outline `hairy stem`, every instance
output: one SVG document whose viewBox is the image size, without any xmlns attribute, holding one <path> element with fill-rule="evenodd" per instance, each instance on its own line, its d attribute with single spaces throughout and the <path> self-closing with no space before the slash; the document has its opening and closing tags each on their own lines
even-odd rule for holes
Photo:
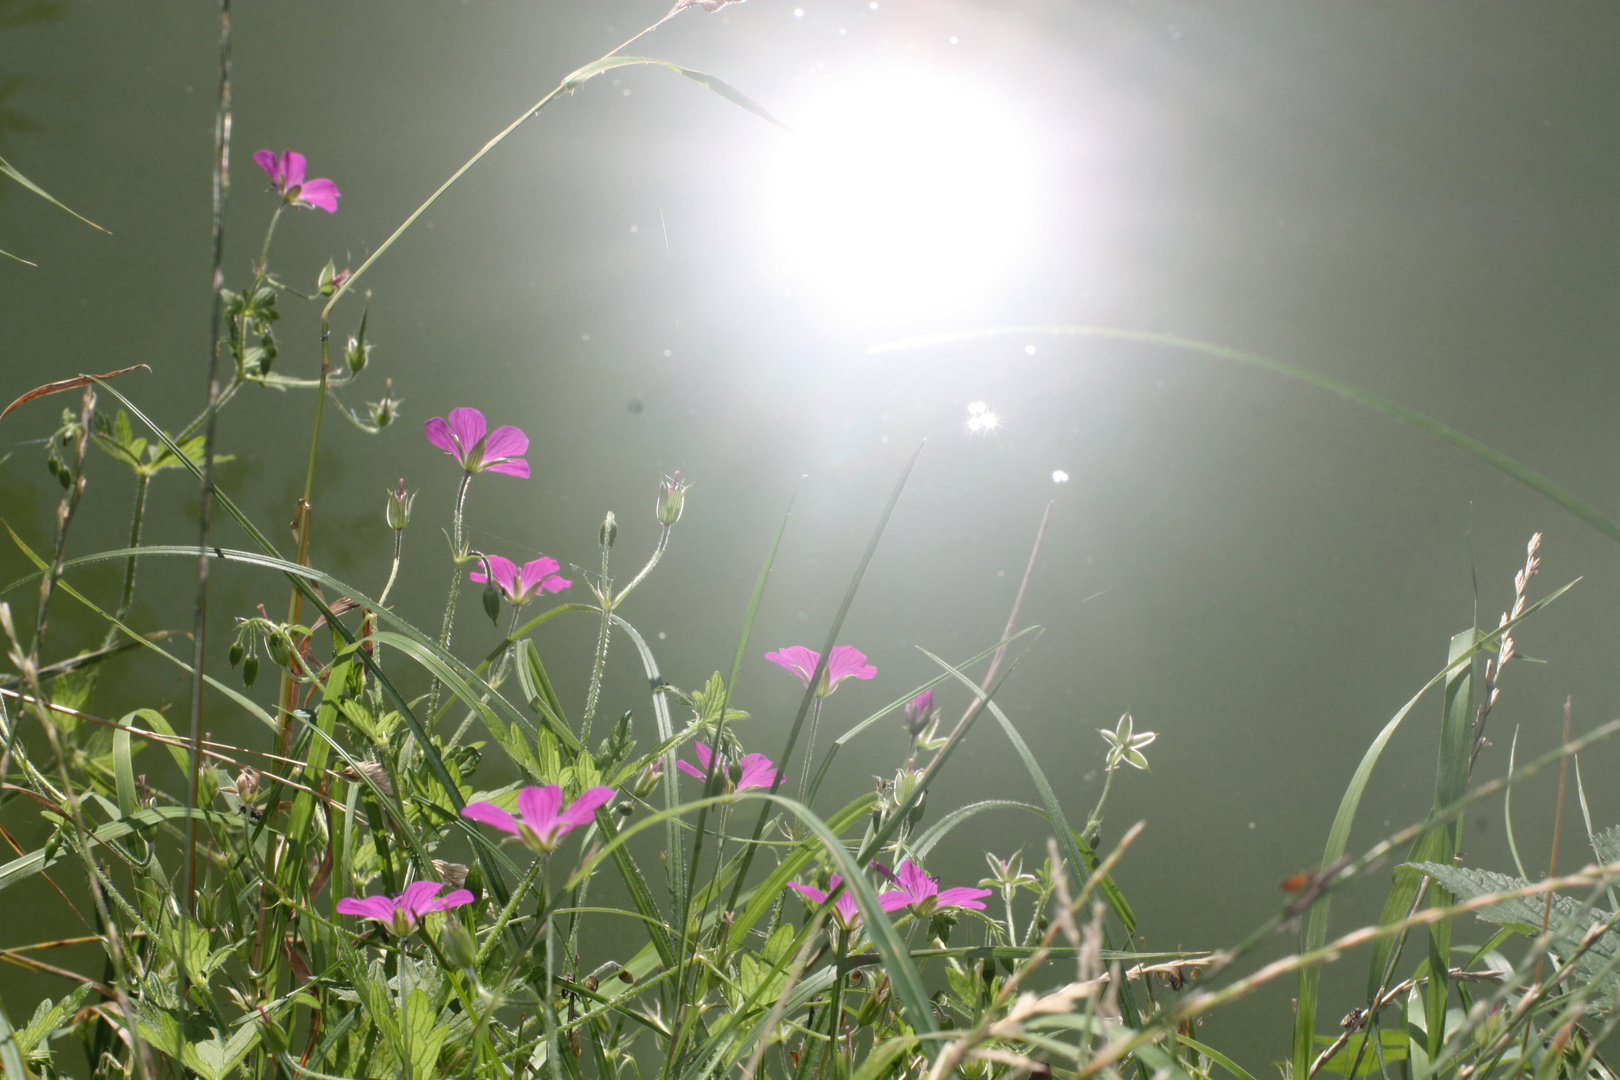
<svg viewBox="0 0 1620 1080">
<path fill-rule="evenodd" d="M 139 546 L 143 527 L 144 511 L 151 475 L 143 472 L 137 474 L 137 483 L 128 546 L 133 549 Z M 125 622 L 131 606 L 136 583 L 137 556 L 132 553 L 127 560 L 120 602 L 115 615 L 116 622 Z M 101 646 L 104 650 L 113 646 L 118 634 L 118 629 L 116 625 L 109 627 Z"/>
<path fill-rule="evenodd" d="M 441 631 L 439 644 L 441 649 L 448 651 L 451 641 L 454 617 L 461 584 L 460 569 L 468 559 L 463 541 L 463 520 L 465 499 L 473 473 L 464 473 L 457 495 L 453 519 L 452 547 L 453 571 Z M 434 717 L 437 712 L 442 685 L 439 679 L 435 677 L 430 686 L 427 716 Z"/>
</svg>

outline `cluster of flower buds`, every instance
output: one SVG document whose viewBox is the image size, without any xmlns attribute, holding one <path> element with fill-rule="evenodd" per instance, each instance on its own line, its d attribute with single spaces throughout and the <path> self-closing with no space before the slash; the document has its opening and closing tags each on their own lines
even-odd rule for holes
<svg viewBox="0 0 1620 1080">
<path fill-rule="evenodd" d="M 337 271 L 334 263 L 330 258 L 320 272 L 318 279 L 318 291 L 321 296 L 330 297 L 341 287 L 350 275 L 351 271 L 347 269 Z"/>
</svg>

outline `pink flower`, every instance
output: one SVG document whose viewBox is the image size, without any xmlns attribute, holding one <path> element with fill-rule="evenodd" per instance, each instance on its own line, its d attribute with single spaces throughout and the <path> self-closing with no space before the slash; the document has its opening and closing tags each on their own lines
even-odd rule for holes
<svg viewBox="0 0 1620 1080">
<path fill-rule="evenodd" d="M 589 788 L 566 808 L 562 809 L 562 795 L 560 786 L 554 784 L 543 787 L 526 787 L 518 795 L 519 820 L 488 801 L 468 804 L 462 811 L 462 816 L 519 836 L 533 850 L 547 854 L 555 849 L 564 834 L 592 820 L 595 811 L 613 797 L 614 789 L 603 786 Z"/>
<path fill-rule="evenodd" d="M 845 889 L 834 902 L 833 918 L 841 928 L 847 931 L 854 930 L 861 921 L 861 913 L 852 891 Z M 819 889 L 796 882 L 788 882 L 789 887 L 797 891 L 808 900 L 817 905 L 825 903 L 830 891 L 836 890 L 842 880 L 841 876 L 833 875 L 829 882 L 829 891 L 825 892 Z M 895 910 L 895 907 L 904 906 L 903 902 L 891 907 L 880 898 L 880 903 L 884 904 L 884 911 Z"/>
<path fill-rule="evenodd" d="M 851 646 L 835 646 L 831 652 L 827 668 L 816 691 L 817 696 L 824 697 L 832 693 L 840 682 L 850 677 L 868 681 L 876 675 L 876 668 L 868 663 L 865 654 Z M 803 646 L 792 646 L 766 655 L 766 659 L 776 663 L 794 673 L 807 688 L 822 654 Z"/>
<path fill-rule="evenodd" d="M 517 427 L 501 426 L 486 436 L 486 422 L 482 412 L 473 408 L 459 408 L 450 410 L 448 424 L 444 418 L 433 417 L 424 423 L 426 437 L 436 447 L 454 456 L 468 473 L 491 471 L 523 478 L 530 477 L 529 465 L 522 457 L 529 447 L 528 437 Z"/>
<path fill-rule="evenodd" d="M 395 936 L 404 937 L 414 932 L 421 917 L 429 912 L 446 910 L 474 902 L 473 894 L 466 889 L 459 889 L 444 896 L 437 895 L 445 886 L 442 882 L 418 881 L 409 885 L 397 896 L 378 895 L 362 898 L 349 897 L 337 901 L 336 910 L 342 914 L 354 915 L 383 923 Z"/>
<path fill-rule="evenodd" d="M 991 895 L 991 890 L 963 887 L 940 890 L 937 879 L 930 876 L 909 859 L 902 861 L 896 879 L 899 888 L 881 893 L 878 899 L 886 912 L 908 906 L 916 916 L 923 917 L 945 908 L 984 910 L 986 905 L 980 899 Z"/>
<path fill-rule="evenodd" d="M 266 148 L 254 153 L 254 160 L 269 176 L 275 188 L 292 205 L 318 208 L 335 214 L 340 193 L 334 181 L 327 178 L 306 179 L 306 160 L 305 155 L 286 149 L 279 156 Z"/>
<path fill-rule="evenodd" d="M 476 569 L 471 572 L 470 579 L 476 583 L 485 583 L 491 575 L 509 602 L 518 607 L 542 592 L 556 592 L 569 587 L 572 582 L 555 575 L 560 566 L 555 559 L 544 557 L 526 563 L 520 570 L 513 561 L 499 556 L 484 556 L 489 573 Z"/>
<path fill-rule="evenodd" d="M 777 773 L 772 763 L 764 755 L 753 753 L 743 756 L 737 764 L 739 770 L 734 776 L 730 770 L 722 769 L 721 774 L 728 786 L 728 792 L 770 788 L 775 782 Z M 683 760 L 676 761 L 677 768 L 689 775 L 699 779 L 707 778 L 712 756 L 712 750 L 701 741 L 695 741 L 694 752 L 701 766 L 694 766 Z"/>
</svg>

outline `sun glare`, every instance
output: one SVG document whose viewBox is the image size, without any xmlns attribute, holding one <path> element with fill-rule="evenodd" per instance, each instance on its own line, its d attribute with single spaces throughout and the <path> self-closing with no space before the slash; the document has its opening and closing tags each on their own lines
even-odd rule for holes
<svg viewBox="0 0 1620 1080">
<path fill-rule="evenodd" d="M 921 68 L 889 71 L 818 84 L 789 118 L 797 134 L 784 139 L 765 188 L 768 221 L 784 265 L 800 286 L 847 321 L 863 327 L 950 316 L 991 297 L 1031 241 L 1035 215 L 1035 139 L 1016 111 L 984 87 Z"/>
</svg>

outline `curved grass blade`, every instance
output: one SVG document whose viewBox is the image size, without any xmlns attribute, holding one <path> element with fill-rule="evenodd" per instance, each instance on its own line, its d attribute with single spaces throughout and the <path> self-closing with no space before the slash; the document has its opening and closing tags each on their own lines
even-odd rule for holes
<svg viewBox="0 0 1620 1080">
<path fill-rule="evenodd" d="M 912 847 L 918 861 L 926 860 L 928 854 L 937 843 L 955 827 L 970 817 L 987 810 L 1002 808 L 1015 808 L 1025 810 L 1050 821 L 1049 816 L 1038 807 L 1020 801 L 995 799 L 985 800 L 960 807 L 947 814 L 918 837 Z"/>
<path fill-rule="evenodd" d="M 1452 660 L 1423 686 L 1386 724 L 1369 746 L 1353 774 L 1330 829 L 1321 864 L 1321 872 L 1326 872 L 1338 863 L 1345 852 L 1356 813 L 1372 773 L 1389 740 L 1421 698 L 1461 667 L 1471 664 L 1476 653 L 1483 648 L 1494 647 L 1502 635 L 1568 591 L 1575 583 L 1571 582 L 1527 607 L 1521 616 L 1487 633 L 1481 633 L 1473 646 Z M 1321 971 L 1312 965 L 1301 969 L 1297 1001 L 1292 1060 L 1296 1069 L 1309 1070 L 1311 1059 Z M 1327 939 L 1331 897 L 1325 894 L 1311 904 L 1301 950 L 1308 952 L 1321 948 Z"/>
<path fill-rule="evenodd" d="M 1086 859 L 1089 848 L 1082 851 L 1078 834 L 1069 825 L 1057 797 L 1034 755 L 1000 707 L 963 673 L 926 649 L 918 649 L 953 676 L 992 713 L 1024 762 L 1058 837 L 1059 848 L 1082 886 L 1092 878 L 1092 868 L 1097 865 L 1095 858 Z M 1134 915 L 1109 877 L 1105 876 L 1097 881 L 1097 886 L 1126 927 L 1128 935 L 1134 933 Z M 1140 1021 L 1128 981 L 1119 987 L 1123 1018 L 1132 1027 L 1137 1027 Z M 1104 927 L 1104 947 L 1114 948 L 1109 931 Z"/>
<path fill-rule="evenodd" d="M 1256 367 L 1310 383 L 1439 437 L 1549 499 L 1615 542 L 1620 542 L 1620 524 L 1562 487 L 1476 439 L 1394 401 L 1314 372 L 1244 351 L 1181 336 L 1109 327 L 1077 325 L 1033 325 L 997 327 L 931 335 L 868 346 L 868 355 L 884 354 L 978 339 L 1012 335 L 1039 335 L 1084 337 L 1168 346 Z"/>
<path fill-rule="evenodd" d="M 863 922 L 914 1028 L 924 1031 L 938 1030 L 919 975 L 895 929 L 880 906 L 875 892 L 860 872 L 860 865 L 846 850 L 836 834 L 807 807 L 793 799 L 770 792 L 755 790 L 696 800 L 656 813 L 638 822 L 584 860 L 563 885 L 563 890 L 574 888 L 617 848 L 641 831 L 664 822 L 668 818 L 725 802 L 757 799 L 769 805 L 774 804 L 793 814 L 822 841 L 828 854 L 842 872 L 843 884 L 853 893 L 863 915 Z M 833 892 L 823 906 L 830 907 L 838 892 Z"/>
<path fill-rule="evenodd" d="M 227 814 L 202 810 L 192 811 L 185 807 L 172 806 L 145 809 L 94 829 L 87 839 L 105 844 L 135 833 L 138 829 L 156 825 L 166 821 L 184 819 L 195 813 L 202 820 L 223 824 L 236 820 Z M 7 888 L 52 866 L 62 858 L 77 854 L 67 845 L 58 845 L 54 850 L 48 845 L 0 865 L 0 890 Z"/>
<path fill-rule="evenodd" d="M 950 679 L 949 674 L 942 674 L 916 687 L 858 723 L 834 740 L 818 768 L 809 789 L 810 796 L 812 800 L 841 748 L 879 720 L 898 711 L 918 695 Z M 1026 634 L 1039 631 L 1039 626 L 1030 626 L 965 660 L 959 666 L 965 668 L 991 655 L 999 652 Z"/>
<path fill-rule="evenodd" d="M 35 194 L 96 229 L 111 236 L 110 231 L 68 207 L 22 174 L 3 158 L 0 158 L 0 173 L 8 176 Z"/>
<path fill-rule="evenodd" d="M 437 199 L 486 155 L 527 120 L 536 115 L 564 93 L 571 93 L 591 77 L 604 71 L 627 65 L 655 65 L 664 67 L 697 81 L 733 103 L 779 126 L 784 126 L 761 107 L 728 85 L 713 77 L 666 61 L 642 57 L 622 57 L 608 56 L 570 72 L 557 86 L 488 141 L 429 196 L 336 290 L 321 312 L 323 320 L 327 318 L 335 305 L 354 284 Z"/>
<path fill-rule="evenodd" d="M 809 681 L 782 751 L 777 758 L 777 774 L 771 790 L 772 796 L 777 793 L 789 774 L 792 751 L 797 742 L 815 696 L 815 690 L 824 674 L 839 633 L 889 521 L 926 442 L 918 446 L 906 463 L 877 522 L 836 614 L 824 644 L 819 662 Z M 752 831 L 746 855 L 727 905 L 728 910 L 735 909 L 758 842 L 763 833 L 770 807 L 764 804 Z"/>
<path fill-rule="evenodd" d="M 657 691 L 663 681 L 656 659 L 640 634 L 630 623 L 615 614 L 612 621 L 624 629 L 639 653 L 652 693 L 652 703 L 660 741 L 668 745 L 665 753 L 664 774 L 666 778 L 664 785 L 665 813 L 671 813 L 680 803 L 675 779 L 678 775 L 675 744 L 671 741 L 674 733 L 666 696 Z M 684 912 L 687 904 L 680 891 L 685 879 L 682 859 L 684 850 L 675 817 L 667 818 L 666 846 L 669 862 L 667 873 L 673 912 Z"/>
</svg>

